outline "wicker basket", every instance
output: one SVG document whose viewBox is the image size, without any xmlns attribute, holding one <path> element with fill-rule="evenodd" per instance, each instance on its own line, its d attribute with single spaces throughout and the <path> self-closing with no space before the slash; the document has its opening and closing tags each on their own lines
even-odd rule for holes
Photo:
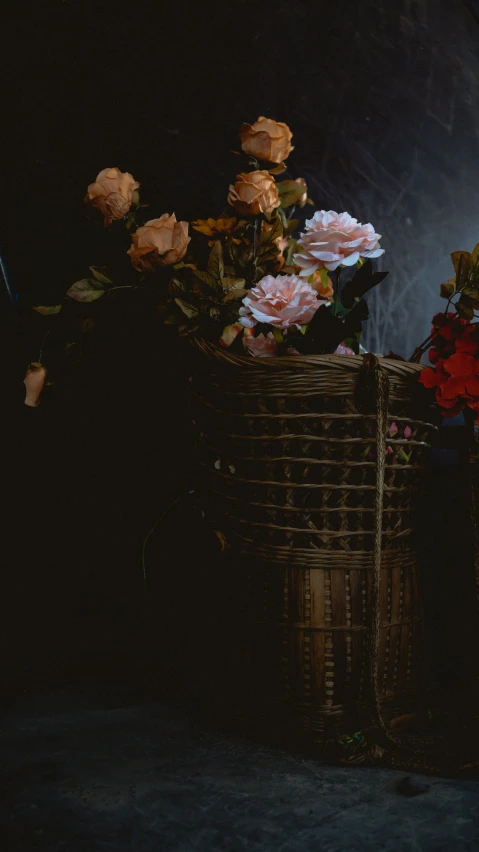
<svg viewBox="0 0 479 852">
<path fill-rule="evenodd" d="M 330 736 L 354 731 L 371 721 L 370 678 L 368 673 L 373 663 L 382 715 L 387 719 L 413 711 L 423 684 L 423 626 L 417 562 L 412 543 L 412 508 L 427 450 L 436 427 L 432 413 L 421 404 L 417 379 L 421 366 L 395 360 L 380 359 L 380 370 L 388 379 L 388 401 L 380 436 L 376 404 L 358 404 L 358 379 L 364 370 L 362 358 L 331 355 L 261 359 L 235 357 L 205 342 L 198 342 L 204 368 L 195 379 L 195 416 L 200 425 L 203 502 L 212 524 L 241 558 L 241 584 L 248 587 L 249 653 L 244 645 L 250 706 L 268 708 L 269 717 L 288 727 L 289 731 L 319 742 Z M 377 610 L 376 656 L 372 662 L 370 638 L 375 606 Z M 378 587 L 374 590 L 375 531 L 379 522 Z M 382 467 L 381 500 L 378 504 L 378 470 Z M 378 465 L 378 452 L 385 455 L 385 465 Z"/>
</svg>

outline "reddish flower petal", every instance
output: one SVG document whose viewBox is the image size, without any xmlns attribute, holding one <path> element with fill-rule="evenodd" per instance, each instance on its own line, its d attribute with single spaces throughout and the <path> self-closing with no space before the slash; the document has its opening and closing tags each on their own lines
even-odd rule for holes
<svg viewBox="0 0 479 852">
<path fill-rule="evenodd" d="M 444 370 L 452 376 L 467 376 L 475 374 L 475 360 L 472 356 L 459 352 L 457 352 L 448 358 L 444 363 Z"/>
<path fill-rule="evenodd" d="M 446 400 L 451 400 L 464 395 L 467 393 L 466 386 L 467 377 L 463 376 L 452 376 L 438 388 L 438 399 L 440 395 L 444 405 Z"/>
<path fill-rule="evenodd" d="M 419 382 L 423 384 L 427 388 L 431 388 L 436 387 L 444 382 L 447 377 L 443 377 L 442 373 L 434 369 L 430 368 L 425 368 L 427 369 L 423 370 L 419 377 Z"/>
<path fill-rule="evenodd" d="M 479 396 L 479 378 L 476 376 L 470 376 L 472 377 L 467 377 L 466 382 L 466 391 L 468 395 L 475 396 Z"/>
</svg>

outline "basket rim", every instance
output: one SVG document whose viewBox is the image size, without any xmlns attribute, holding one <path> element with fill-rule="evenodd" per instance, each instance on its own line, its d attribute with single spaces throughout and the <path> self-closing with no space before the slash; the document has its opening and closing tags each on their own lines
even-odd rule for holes
<svg viewBox="0 0 479 852">
<path fill-rule="evenodd" d="M 234 354 L 202 338 L 193 337 L 192 342 L 196 349 L 212 361 L 226 365 L 250 370 L 299 372 L 307 370 L 311 371 L 318 368 L 324 368 L 328 370 L 357 373 L 363 365 L 363 355 L 346 355 L 325 354 L 282 356 L 271 358 L 255 358 Z M 402 376 L 418 374 L 428 366 L 426 365 L 388 358 L 381 356 L 375 356 L 383 366 L 387 368 L 388 373 L 398 376 Z"/>
</svg>

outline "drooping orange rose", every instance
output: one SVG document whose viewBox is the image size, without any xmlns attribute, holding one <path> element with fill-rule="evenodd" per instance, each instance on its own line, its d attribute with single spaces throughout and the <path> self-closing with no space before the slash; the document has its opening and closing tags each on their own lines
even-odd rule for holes
<svg viewBox="0 0 479 852">
<path fill-rule="evenodd" d="M 122 219 L 129 211 L 133 201 L 133 194 L 141 185 L 127 172 L 123 173 L 117 168 L 108 168 L 101 171 L 98 175 L 95 182 L 89 185 L 87 193 L 84 200 L 87 205 L 97 210 L 103 215 L 105 228 L 113 222 Z"/>
<path fill-rule="evenodd" d="M 254 216 L 260 213 L 269 213 L 280 206 L 280 199 L 274 178 L 266 170 L 259 170 L 248 173 L 244 173 L 237 175 L 235 184 L 229 187 L 228 203 L 233 206 L 236 211 L 242 215 L 249 215 Z"/>
<path fill-rule="evenodd" d="M 279 164 L 287 158 L 293 149 L 290 143 L 292 136 L 290 129 L 285 123 L 279 122 L 260 116 L 256 122 L 252 125 L 244 123 L 241 127 L 239 132 L 243 151 L 259 160 Z"/>
<path fill-rule="evenodd" d="M 23 381 L 26 389 L 26 394 L 24 404 L 30 407 L 37 407 L 40 403 L 40 398 L 45 384 L 47 373 L 45 366 L 38 362 L 32 362 L 29 366 Z"/>
<path fill-rule="evenodd" d="M 153 270 L 159 266 L 177 264 L 184 256 L 191 238 L 188 235 L 188 224 L 185 220 L 178 222 L 174 213 L 170 215 L 166 213 L 159 218 L 151 220 L 137 230 L 132 236 L 132 245 L 128 251 L 133 265 L 137 270 Z"/>
</svg>

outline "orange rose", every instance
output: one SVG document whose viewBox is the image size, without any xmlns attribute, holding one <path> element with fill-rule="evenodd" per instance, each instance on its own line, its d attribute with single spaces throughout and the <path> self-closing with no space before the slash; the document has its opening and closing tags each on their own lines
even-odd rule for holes
<svg viewBox="0 0 479 852">
<path fill-rule="evenodd" d="M 98 175 L 95 182 L 89 185 L 85 201 L 87 205 L 96 209 L 103 215 L 105 227 L 109 226 L 112 222 L 122 219 L 129 211 L 132 204 L 134 191 L 138 189 L 140 185 L 129 173 L 123 173 L 117 168 L 108 168 L 101 171 Z"/>
<path fill-rule="evenodd" d="M 259 170 L 248 173 L 237 174 L 236 183 L 229 188 L 228 203 L 234 207 L 236 211 L 242 215 L 257 215 L 261 213 L 269 213 L 281 205 L 275 179 L 266 171 Z"/>
<path fill-rule="evenodd" d="M 139 227 L 136 233 L 132 235 L 132 245 L 128 251 L 133 265 L 138 270 L 154 270 L 157 266 L 177 264 L 184 256 L 191 238 L 188 235 L 188 223 L 184 221 L 177 222 L 175 214 L 170 215 L 166 213 L 159 218 L 148 221 L 145 226 Z"/>
<path fill-rule="evenodd" d="M 241 126 L 239 134 L 244 152 L 260 160 L 275 163 L 280 163 L 286 159 L 294 148 L 290 143 L 292 136 L 290 129 L 285 123 L 279 122 L 260 116 L 256 122 L 252 125 L 245 123 Z"/>
</svg>

